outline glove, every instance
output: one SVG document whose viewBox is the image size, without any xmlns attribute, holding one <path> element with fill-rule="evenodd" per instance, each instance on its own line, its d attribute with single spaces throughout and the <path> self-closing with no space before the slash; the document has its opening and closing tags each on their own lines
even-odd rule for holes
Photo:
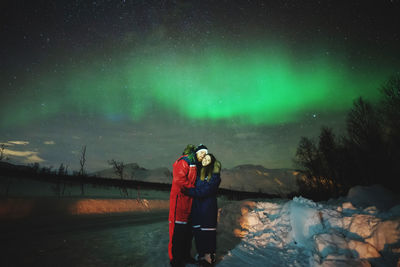
<svg viewBox="0 0 400 267">
<path fill-rule="evenodd" d="M 185 187 L 182 187 L 181 189 L 181 193 L 186 194 L 184 195 L 189 195 L 189 188 Z"/>
</svg>

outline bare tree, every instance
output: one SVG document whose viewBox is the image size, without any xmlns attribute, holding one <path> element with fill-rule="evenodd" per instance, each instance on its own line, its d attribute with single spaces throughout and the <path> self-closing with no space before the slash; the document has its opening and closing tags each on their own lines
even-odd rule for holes
<svg viewBox="0 0 400 267">
<path fill-rule="evenodd" d="M 4 157 L 4 148 L 5 150 L 4 144 L 1 144 L 0 149 L 0 162 Z"/>
<path fill-rule="evenodd" d="M 66 180 L 64 179 L 63 183 L 63 187 L 61 193 L 61 195 L 64 195 L 65 193 L 66 184 Z M 69 166 L 67 165 L 64 170 L 64 175 L 67 176 L 68 174 L 68 168 Z"/>
<path fill-rule="evenodd" d="M 40 173 L 39 172 L 41 168 L 40 169 L 40 164 L 36 162 L 32 164 L 31 163 L 30 167 L 33 173 L 38 174 L 36 173 Z"/>
<path fill-rule="evenodd" d="M 53 166 L 48 166 L 50 167 L 43 166 L 40 171 L 41 174 L 45 174 L 49 175 L 52 174 L 53 170 L 52 172 Z M 53 172 L 56 173 L 56 171 Z"/>
<path fill-rule="evenodd" d="M 62 176 L 65 175 L 65 167 L 63 163 L 61 163 L 58 169 L 57 174 L 58 176 Z"/>
<path fill-rule="evenodd" d="M 387 184 L 391 185 L 391 184 L 398 179 L 394 178 L 398 176 L 398 166 L 400 166 L 400 75 L 398 74 L 395 76 L 391 77 L 387 83 L 383 86 L 381 90 L 383 94 L 383 98 L 380 110 L 383 115 L 384 121 L 384 132 L 385 138 L 387 145 L 387 150 L 388 158 L 387 162 L 391 165 L 387 169 L 391 172 L 387 175 L 388 179 Z"/>
<path fill-rule="evenodd" d="M 61 162 L 60 168 L 59 166 L 58 172 L 56 171 L 55 179 L 56 179 L 55 183 L 51 188 L 58 198 L 62 197 L 61 196 L 61 187 L 60 185 L 61 173 L 65 172 L 64 171 L 64 166 Z"/>
<path fill-rule="evenodd" d="M 141 202 L 140 191 L 140 187 L 141 186 L 137 185 L 137 201 L 140 202 Z M 133 169 L 131 175 L 132 180 L 134 180 L 135 175 L 135 171 Z"/>
<path fill-rule="evenodd" d="M 61 163 L 58 170 L 57 175 L 57 183 L 55 187 L 53 189 L 58 196 L 59 197 L 60 197 L 65 194 L 65 189 L 66 185 L 65 176 L 68 175 L 68 166 L 64 166 L 64 165 L 65 164 Z M 63 180 L 63 184 L 61 186 L 61 179 Z"/>
<path fill-rule="evenodd" d="M 300 168 L 300 171 L 305 175 L 301 177 L 302 178 L 297 180 L 300 192 L 309 196 L 313 192 L 323 192 L 324 186 L 324 179 L 321 175 L 321 159 L 319 154 L 318 149 L 314 141 L 306 137 L 301 137 L 296 153 L 294 162 L 296 166 Z"/>
<path fill-rule="evenodd" d="M 8 178 L 4 178 L 6 179 L 5 192 L 5 196 L 8 197 L 9 191 L 12 181 L 12 180 L 9 176 Z M 2 161 L 5 157 L 5 152 L 4 154 L 5 146 L 4 144 L 1 144 L 0 149 L 0 161 Z M 7 161 L 7 158 L 6 159 Z"/>
<path fill-rule="evenodd" d="M 354 167 L 360 170 L 358 176 L 357 182 L 363 184 L 373 184 L 375 179 L 382 175 L 382 171 L 387 169 L 386 164 L 387 160 L 383 135 L 383 128 L 381 115 L 372 104 L 360 98 L 353 102 L 353 106 L 347 116 L 346 124 L 347 130 L 348 142 L 355 156 L 356 161 Z"/>
<path fill-rule="evenodd" d="M 4 177 L 5 181 L 5 196 L 8 197 L 9 192 L 11 184 L 12 184 L 13 179 L 10 177 Z M 0 149 L 0 161 L 5 160 L 9 160 L 9 157 L 6 157 L 5 154 L 5 144 L 1 144 Z"/>
<path fill-rule="evenodd" d="M 4 151 L 5 149 L 5 145 L 3 144 L 1 144 L 0 149 L 0 161 L 2 161 L 4 159 L 5 155 Z"/>
<path fill-rule="evenodd" d="M 86 145 L 82 147 L 80 162 L 80 168 L 79 175 L 83 176 L 85 173 L 84 166 L 85 168 L 86 158 Z"/>
<path fill-rule="evenodd" d="M 125 184 L 123 180 L 123 175 L 125 166 L 123 162 L 121 161 L 119 162 L 113 159 L 112 159 L 108 161 L 109 165 L 111 165 L 112 166 L 114 171 L 120 179 L 121 183 L 120 189 L 123 196 L 128 197 L 128 192 Z"/>
<path fill-rule="evenodd" d="M 119 180 L 123 180 L 123 173 L 125 166 L 123 162 L 119 162 L 113 159 L 107 162 L 112 166 L 114 171 L 118 176 L 121 179 Z"/>
<path fill-rule="evenodd" d="M 295 163 L 300 166 L 305 177 L 298 184 L 303 196 L 319 200 L 346 194 L 347 190 L 354 185 L 369 185 L 378 183 L 397 191 L 399 187 L 395 184 L 398 173 L 398 168 L 400 161 L 400 76 L 398 75 L 389 80 L 381 89 L 384 98 L 378 104 L 366 101 L 360 97 L 353 102 L 353 107 L 349 110 L 346 120 L 346 135 L 337 139 L 331 128 L 323 128 L 319 137 L 318 147 L 307 138 L 302 138 L 297 149 Z M 325 191 L 326 186 L 330 187 L 331 191 Z"/>
<path fill-rule="evenodd" d="M 86 161 L 86 145 L 82 147 L 81 155 L 80 160 L 80 166 L 79 175 L 81 179 L 81 194 L 84 195 L 84 180 L 83 178 L 85 174 L 85 170 L 84 169 Z"/>
<path fill-rule="evenodd" d="M 400 75 L 397 75 L 390 78 L 386 84 L 381 88 L 381 91 L 383 96 L 381 110 L 384 116 L 385 123 L 388 129 L 387 130 L 390 137 L 399 140 L 400 130 Z"/>
</svg>

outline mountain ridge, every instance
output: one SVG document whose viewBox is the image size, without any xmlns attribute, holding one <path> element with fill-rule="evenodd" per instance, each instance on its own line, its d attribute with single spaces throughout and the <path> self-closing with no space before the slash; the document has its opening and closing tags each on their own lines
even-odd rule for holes
<svg viewBox="0 0 400 267">
<path fill-rule="evenodd" d="M 298 187 L 296 181 L 302 176 L 298 171 L 286 168 L 278 169 L 269 169 L 261 165 L 244 164 L 228 169 L 224 168 L 221 172 L 221 188 L 244 191 L 284 195 L 297 191 Z M 129 180 L 135 180 L 149 182 L 172 183 L 172 173 L 167 167 L 161 167 L 153 169 L 146 169 L 140 166 L 136 163 L 130 163 L 125 165 L 123 176 L 124 179 Z M 114 172 L 113 168 L 110 168 L 92 173 L 94 175 L 99 177 L 119 179 L 119 176 Z"/>
</svg>

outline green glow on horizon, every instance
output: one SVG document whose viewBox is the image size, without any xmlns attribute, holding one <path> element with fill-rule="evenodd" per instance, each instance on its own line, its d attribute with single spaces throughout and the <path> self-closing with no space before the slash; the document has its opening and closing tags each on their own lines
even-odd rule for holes
<svg viewBox="0 0 400 267">
<path fill-rule="evenodd" d="M 379 94 L 377 89 L 390 74 L 381 69 L 372 72 L 376 75 L 369 75 L 352 71 L 339 59 L 334 60 L 317 53 L 302 60 L 295 60 L 286 50 L 275 47 L 244 50 L 223 48 L 205 49 L 192 52 L 183 49 L 178 52 L 167 49 L 138 55 L 107 64 L 101 61 L 88 63 L 78 67 L 67 67 L 64 75 L 44 75 L 40 82 L 25 86 L 27 94 L 26 99 L 13 99 L 3 110 L 0 120 L 5 125 L 21 125 L 38 120 L 46 119 L 61 113 L 71 113 L 83 115 L 99 115 L 114 118 L 120 116 L 138 120 L 143 119 L 155 109 L 162 112 L 167 111 L 187 119 L 219 121 L 233 119 L 244 124 L 276 124 L 296 121 L 308 111 L 341 111 L 350 108 L 353 100 L 361 95 L 371 100 L 376 100 Z M 40 93 L 34 94 L 32 89 L 40 89 Z"/>
</svg>

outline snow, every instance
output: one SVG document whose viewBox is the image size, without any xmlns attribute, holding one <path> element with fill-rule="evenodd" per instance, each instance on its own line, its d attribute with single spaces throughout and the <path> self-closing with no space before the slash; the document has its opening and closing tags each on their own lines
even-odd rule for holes
<svg viewBox="0 0 400 267">
<path fill-rule="evenodd" d="M 329 266 L 400 266 L 400 203 L 397 196 L 379 186 L 371 187 L 356 187 L 349 191 L 348 196 L 323 202 L 316 202 L 299 196 L 292 199 L 279 199 L 236 201 L 228 201 L 218 200 L 220 205 L 217 235 L 217 266 Z M 123 219 L 120 227 L 108 228 L 99 232 L 86 231 L 75 234 L 64 234 L 61 230 L 59 240 L 68 241 L 56 250 L 50 250 L 55 245 L 48 240 L 37 248 L 46 250 L 46 261 L 49 262 L 60 257 L 82 254 L 87 261 L 79 266 L 106 266 L 114 263 L 120 266 L 168 266 L 167 246 L 168 242 L 168 220 L 151 223 L 151 219 L 145 220 L 147 224 L 127 224 Z M 85 214 L 103 214 L 104 218 L 114 223 L 119 221 L 106 217 L 113 213 L 146 211 L 147 217 L 152 218 L 152 212 L 162 209 L 167 217 L 168 200 L 141 199 L 142 201 L 123 199 L 64 199 L 48 201 L 49 199 L 22 198 L 0 200 L 0 219 L 14 215 L 28 214 L 34 211 L 43 214 L 69 214 L 75 218 Z M 140 215 L 133 215 L 128 218 L 135 218 Z M 76 264 L 82 259 L 76 258 Z M 91 247 L 94 242 L 96 247 Z M 28 252 L 30 247 L 26 246 Z"/>
<path fill-rule="evenodd" d="M 357 187 L 352 189 L 346 198 L 317 203 L 302 197 L 296 197 L 291 200 L 270 200 L 262 202 L 254 202 L 252 209 L 242 213 L 240 220 L 242 241 L 225 255 L 217 266 L 240 266 L 244 265 L 255 266 L 400 266 L 400 207 L 399 202 L 395 195 L 379 186 L 371 187 Z"/>
<path fill-rule="evenodd" d="M 385 210 L 389 209 L 399 202 L 399 196 L 398 196 L 390 191 L 386 190 L 383 186 L 379 185 L 375 185 L 371 186 L 357 186 L 350 189 L 347 198 L 350 202 L 357 206 L 366 207 L 375 207 L 380 210 Z"/>
</svg>

